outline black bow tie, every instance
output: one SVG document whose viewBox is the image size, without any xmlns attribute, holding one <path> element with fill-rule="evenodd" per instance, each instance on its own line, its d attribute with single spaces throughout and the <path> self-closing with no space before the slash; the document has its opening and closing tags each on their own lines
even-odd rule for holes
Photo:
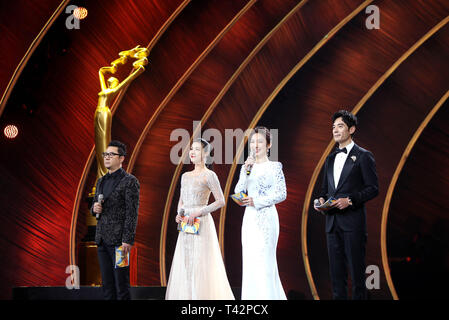
<svg viewBox="0 0 449 320">
<path fill-rule="evenodd" d="M 347 150 L 346 147 L 342 149 L 339 149 L 337 146 L 336 150 L 336 154 L 340 153 L 341 152 L 345 153 L 346 154 L 347 154 Z"/>
</svg>

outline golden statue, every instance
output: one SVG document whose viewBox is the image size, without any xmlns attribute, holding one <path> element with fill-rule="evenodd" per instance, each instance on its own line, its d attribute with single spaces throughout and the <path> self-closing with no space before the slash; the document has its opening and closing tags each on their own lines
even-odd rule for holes
<svg viewBox="0 0 449 320">
<path fill-rule="evenodd" d="M 108 172 L 104 166 L 102 154 L 111 140 L 111 132 L 112 116 L 109 108 L 114 99 L 124 86 L 128 85 L 132 81 L 146 69 L 144 67 L 149 63 L 147 57 L 149 53 L 147 49 L 138 46 L 130 50 L 119 52 L 120 58 L 113 61 L 110 66 L 106 66 L 99 69 L 99 75 L 101 90 L 98 94 L 98 105 L 96 109 L 94 118 L 95 136 L 95 144 L 97 164 L 97 180 L 102 176 Z M 133 64 L 133 72 L 125 79 L 121 82 L 116 78 L 112 76 L 105 81 L 105 73 L 114 74 L 118 71 L 118 66 L 126 64 L 129 58 L 137 59 Z M 92 191 L 94 195 L 96 182 Z"/>
</svg>

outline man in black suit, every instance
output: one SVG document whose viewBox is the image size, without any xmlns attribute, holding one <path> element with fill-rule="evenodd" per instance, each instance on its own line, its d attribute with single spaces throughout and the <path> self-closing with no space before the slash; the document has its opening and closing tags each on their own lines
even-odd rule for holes
<svg viewBox="0 0 449 320">
<path fill-rule="evenodd" d="M 134 242 L 138 214 L 140 186 L 137 178 L 132 175 L 125 172 L 122 168 L 122 164 L 125 158 L 126 152 L 126 146 L 122 143 L 118 141 L 111 141 L 103 155 L 105 166 L 109 172 L 99 179 L 96 186 L 96 191 L 94 203 L 91 209 L 92 214 L 97 215 L 98 223 L 97 221 L 95 240 L 98 247 L 98 256 L 102 279 L 103 294 L 106 300 L 126 300 L 130 299 L 129 266 L 125 267 L 115 267 L 116 261 L 115 247 L 122 246 L 125 256 L 130 251 Z M 104 199 L 102 202 L 97 199 L 101 193 Z"/>
<path fill-rule="evenodd" d="M 365 270 L 365 251 L 367 236 L 365 203 L 378 195 L 378 181 L 374 157 L 371 152 L 364 149 L 355 144 L 352 139 L 357 125 L 357 117 L 344 109 L 333 115 L 333 137 L 338 146 L 327 158 L 325 162 L 319 201 L 322 205 L 330 197 L 337 199 L 329 210 L 319 210 L 314 203 L 315 210 L 322 212 L 326 215 L 326 233 L 333 295 L 333 299 L 347 299 L 347 268 L 349 268 L 352 281 L 352 300 L 366 299 Z"/>
</svg>

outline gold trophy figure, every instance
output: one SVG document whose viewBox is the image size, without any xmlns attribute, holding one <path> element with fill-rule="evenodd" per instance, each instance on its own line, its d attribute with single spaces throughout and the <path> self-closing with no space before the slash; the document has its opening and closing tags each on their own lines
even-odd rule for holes
<svg viewBox="0 0 449 320">
<path fill-rule="evenodd" d="M 130 50 L 119 52 L 120 58 L 113 61 L 110 66 L 106 66 L 99 69 L 99 75 L 101 90 L 98 94 L 98 104 L 96 109 L 94 118 L 95 138 L 95 144 L 97 164 L 97 180 L 102 176 L 108 172 L 104 165 L 102 154 L 111 140 L 111 131 L 112 117 L 110 109 L 110 105 L 116 96 L 124 87 L 130 83 L 146 69 L 144 67 L 149 63 L 147 57 L 149 53 L 147 49 L 138 46 Z M 133 64 L 133 72 L 125 79 L 121 82 L 116 78 L 112 76 L 105 81 L 105 74 L 115 74 L 119 66 L 126 64 L 129 58 L 137 59 Z M 92 193 L 95 194 L 95 183 Z"/>
</svg>

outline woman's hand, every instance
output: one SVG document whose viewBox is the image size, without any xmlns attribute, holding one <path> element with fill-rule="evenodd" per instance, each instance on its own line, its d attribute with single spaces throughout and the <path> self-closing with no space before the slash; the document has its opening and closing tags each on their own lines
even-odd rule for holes
<svg viewBox="0 0 449 320">
<path fill-rule="evenodd" d="M 246 160 L 244 163 L 244 166 L 246 171 L 250 171 L 255 162 L 255 160 L 253 156 L 252 158 L 251 154 Z"/>
<path fill-rule="evenodd" d="M 179 215 L 176 215 L 175 219 L 176 223 L 179 223 L 183 221 L 183 216 L 182 216 L 178 214 Z"/>
<path fill-rule="evenodd" d="M 194 223 L 194 219 L 200 216 L 202 214 L 198 211 L 192 213 L 188 216 L 188 220 L 187 221 L 188 225 L 193 225 Z"/>
<path fill-rule="evenodd" d="M 242 199 L 243 205 L 246 206 L 250 206 L 254 207 L 254 205 L 253 198 L 251 197 L 246 197 Z"/>
</svg>

